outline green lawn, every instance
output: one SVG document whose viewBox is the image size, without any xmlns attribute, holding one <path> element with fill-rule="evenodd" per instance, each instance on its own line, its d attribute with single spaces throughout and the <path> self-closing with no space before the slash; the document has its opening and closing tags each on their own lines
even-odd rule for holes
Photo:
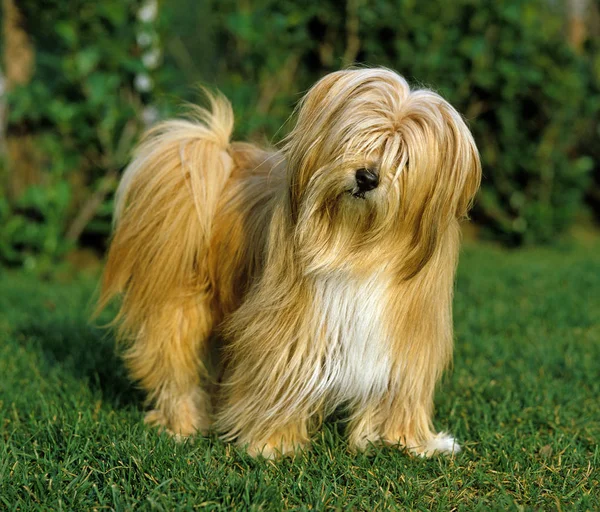
<svg viewBox="0 0 600 512">
<path fill-rule="evenodd" d="M 351 455 L 343 438 L 343 421 L 329 422 L 315 437 L 313 450 L 292 460 L 270 462 L 252 459 L 214 437 L 196 439 L 180 445 L 143 425 L 142 397 L 126 378 L 109 334 L 92 327 L 85 321 L 96 280 L 89 277 L 43 282 L 21 273 L 0 272 L 0 510 L 178 509 L 312 509 L 522 510 L 600 510 L 600 244 L 597 240 L 573 247 L 509 252 L 492 247 L 469 245 L 462 253 L 455 302 L 456 350 L 453 370 L 445 377 L 437 396 L 436 427 L 454 432 L 464 449 L 456 458 L 416 459 L 394 449 L 375 448 L 369 455 Z"/>
</svg>

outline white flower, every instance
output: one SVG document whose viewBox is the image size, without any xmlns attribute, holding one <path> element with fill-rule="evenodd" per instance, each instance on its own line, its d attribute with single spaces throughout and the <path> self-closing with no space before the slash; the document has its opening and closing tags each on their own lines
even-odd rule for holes
<svg viewBox="0 0 600 512">
<path fill-rule="evenodd" d="M 134 81 L 134 85 L 137 91 L 142 92 L 149 92 L 153 86 L 153 82 L 149 75 L 144 73 L 140 74 L 137 74 Z"/>
<path fill-rule="evenodd" d="M 158 9 L 158 5 L 157 0 L 147 0 L 138 12 L 138 19 L 143 22 L 148 23 L 153 22 L 156 18 Z"/>
<path fill-rule="evenodd" d="M 142 120 L 145 126 L 149 126 L 155 123 L 159 118 L 159 112 L 154 106 L 148 106 L 143 109 L 142 114 Z"/>
<path fill-rule="evenodd" d="M 154 69 L 158 66 L 161 54 L 160 48 L 153 48 L 151 51 L 145 52 L 142 56 L 142 61 L 144 65 L 147 69 Z"/>
<path fill-rule="evenodd" d="M 147 47 L 151 45 L 153 41 L 152 34 L 148 32 L 142 31 L 137 34 L 137 42 L 140 47 Z"/>
</svg>

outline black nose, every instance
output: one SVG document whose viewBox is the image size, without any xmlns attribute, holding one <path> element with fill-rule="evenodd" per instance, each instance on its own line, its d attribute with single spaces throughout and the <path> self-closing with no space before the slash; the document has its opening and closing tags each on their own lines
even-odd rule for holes
<svg viewBox="0 0 600 512">
<path fill-rule="evenodd" d="M 366 192 L 374 189 L 379 185 L 379 180 L 377 174 L 365 168 L 361 168 L 356 171 L 355 179 L 358 187 L 361 192 Z"/>
</svg>

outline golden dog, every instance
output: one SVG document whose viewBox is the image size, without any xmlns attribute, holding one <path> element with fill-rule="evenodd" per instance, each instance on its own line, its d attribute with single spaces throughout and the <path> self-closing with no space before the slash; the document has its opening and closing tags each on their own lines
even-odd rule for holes
<svg viewBox="0 0 600 512">
<path fill-rule="evenodd" d="M 393 71 L 380 68 L 345 70 L 329 74 L 312 87 L 298 106 L 296 124 L 279 151 L 263 149 L 246 143 L 229 142 L 234 120 L 230 104 L 221 95 L 209 95 L 211 109 L 196 109 L 194 119 L 166 121 L 152 129 L 139 146 L 117 192 L 114 233 L 103 280 L 100 309 L 115 295 L 123 295 L 117 320 L 119 337 L 126 345 L 125 359 L 132 377 L 142 385 L 154 407 L 145 419 L 183 437 L 214 428 L 225 438 L 246 447 L 250 454 L 272 457 L 293 452 L 308 444 L 312 431 L 327 414 L 341 405 L 348 411 L 349 446 L 358 449 L 380 442 L 401 446 L 416 454 L 452 453 L 460 449 L 451 436 L 435 432 L 432 422 L 434 388 L 452 355 L 452 293 L 460 239 L 459 221 L 465 217 L 480 183 L 481 171 L 477 147 L 463 119 L 449 103 L 431 90 L 411 90 L 405 80 Z M 212 390 L 207 361 L 210 344 L 217 340 L 221 368 L 217 392 Z"/>
</svg>

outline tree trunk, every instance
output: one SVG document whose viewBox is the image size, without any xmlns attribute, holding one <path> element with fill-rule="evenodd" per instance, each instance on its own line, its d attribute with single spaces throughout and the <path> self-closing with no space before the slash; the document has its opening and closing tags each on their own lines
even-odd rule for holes
<svg viewBox="0 0 600 512">
<path fill-rule="evenodd" d="M 587 32 L 586 15 L 589 9 L 589 0 L 567 0 L 568 18 L 568 35 L 570 44 L 577 52 L 581 52 L 587 36 Z"/>
<path fill-rule="evenodd" d="M 31 81 L 35 68 L 35 50 L 30 36 L 27 31 L 26 21 L 17 4 L 17 0 L 3 0 L 3 17 L 5 92 L 9 92 L 20 86 L 26 85 Z M 39 155 L 35 147 L 31 131 L 26 123 L 7 123 L 6 108 L 4 113 L 5 135 L 4 147 L 6 160 L 6 166 L 4 180 L 7 190 L 9 199 L 16 200 L 27 187 L 40 182 Z"/>
</svg>

